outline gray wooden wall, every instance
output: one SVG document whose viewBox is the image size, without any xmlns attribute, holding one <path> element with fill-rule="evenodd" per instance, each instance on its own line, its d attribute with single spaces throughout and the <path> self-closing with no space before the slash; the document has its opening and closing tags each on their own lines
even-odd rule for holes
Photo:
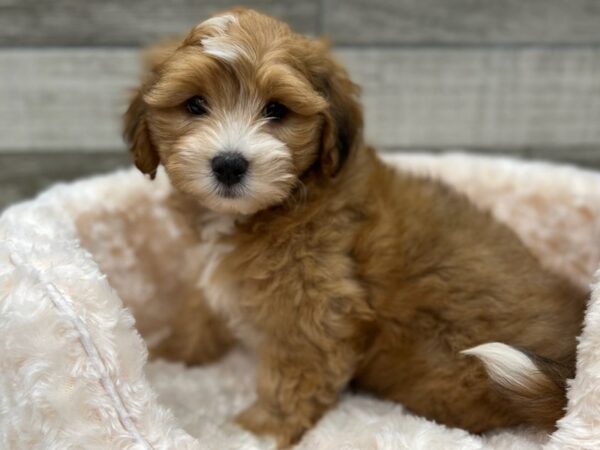
<svg viewBox="0 0 600 450">
<path fill-rule="evenodd" d="M 69 179 L 129 164 L 120 136 L 120 121 L 128 91 L 138 80 L 138 48 L 168 35 L 180 34 L 215 11 L 239 4 L 248 5 L 288 20 L 297 30 L 314 35 L 328 34 L 357 82 L 362 85 L 368 136 L 383 152 L 425 148 L 437 151 L 456 148 L 566 161 L 600 168 L 600 0 L 172 0 L 0 0 L 0 206 L 30 195 L 55 180 Z"/>
</svg>

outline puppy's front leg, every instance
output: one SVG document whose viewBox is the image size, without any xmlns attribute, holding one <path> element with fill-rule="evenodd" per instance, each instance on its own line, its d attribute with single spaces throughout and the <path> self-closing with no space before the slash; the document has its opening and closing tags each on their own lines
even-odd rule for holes
<svg viewBox="0 0 600 450">
<path fill-rule="evenodd" d="M 186 296 L 171 326 L 171 334 L 154 348 L 150 349 L 151 358 L 162 358 L 174 361 L 182 361 L 189 365 L 205 364 L 214 361 L 226 353 L 233 343 L 233 338 L 222 319 L 210 309 L 201 290 L 195 290 Z"/>
<path fill-rule="evenodd" d="M 237 422 L 245 428 L 257 434 L 267 434 L 276 437 L 278 448 L 285 448 L 299 440 L 303 433 L 316 423 L 329 407 L 335 404 L 341 391 L 352 377 L 358 361 L 365 349 L 370 336 L 371 311 L 365 304 L 360 317 L 350 315 L 346 316 L 341 311 L 331 312 L 323 322 L 311 315 L 288 317 L 289 326 L 282 327 L 278 334 L 266 336 L 259 350 L 259 361 L 257 385 L 257 400 L 237 417 Z"/>
<path fill-rule="evenodd" d="M 353 372 L 355 355 L 349 354 L 342 357 L 336 354 L 337 364 L 327 363 L 327 356 L 314 348 L 293 348 L 275 344 L 271 344 L 261 351 L 259 363 L 257 401 L 237 417 L 237 422 L 245 428 L 257 434 L 267 434 L 275 437 L 279 448 L 287 447 L 298 440 L 304 432 L 312 426 L 330 406 L 336 402 L 339 393 L 351 377 Z"/>
</svg>

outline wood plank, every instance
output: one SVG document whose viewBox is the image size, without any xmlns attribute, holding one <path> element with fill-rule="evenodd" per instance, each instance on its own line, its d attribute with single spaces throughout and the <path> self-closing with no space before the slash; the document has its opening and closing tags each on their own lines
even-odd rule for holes
<svg viewBox="0 0 600 450">
<path fill-rule="evenodd" d="M 349 44 L 443 44 L 456 43 L 467 44 L 500 43 L 507 44 L 540 43 L 548 44 L 581 43 L 600 44 L 600 2 L 593 0 L 492 0 L 483 1 L 462 0 L 324 0 L 324 31 L 332 36 L 335 42 Z"/>
<path fill-rule="evenodd" d="M 42 1 L 36 0 L 0 0 L 0 45 L 6 46 L 25 45 L 37 46 L 112 45 L 130 45 L 145 44 L 166 36 L 182 34 L 214 13 L 235 6 L 246 4 L 284 19 L 301 32 L 313 34 L 317 32 L 318 18 L 318 0 L 200 0 L 181 0 L 173 1 L 153 0 L 133 1 L 111 0 L 85 0 L 81 1 L 67 0 Z"/>
<path fill-rule="evenodd" d="M 525 156 L 530 159 L 541 160 L 559 161 L 561 162 L 593 169 L 600 170 L 600 147 L 596 146 L 587 146 L 580 148 L 563 148 L 559 147 L 541 148 L 529 148 Z"/>
<path fill-rule="evenodd" d="M 0 50 L 0 136 L 0 150 L 48 150 L 55 151 L 70 150 L 89 151 L 122 148 L 120 117 L 125 110 L 129 89 L 136 85 L 138 76 L 138 52 L 130 49 L 103 49 L 99 50 L 81 49 L 53 49 Z"/>
<path fill-rule="evenodd" d="M 80 177 L 106 172 L 130 165 L 130 156 L 125 152 L 118 153 L 90 153 L 86 154 L 68 153 L 43 154 L 35 153 L 9 154 L 0 154 L 0 211 L 10 204 L 32 197 L 37 193 L 57 182 L 73 180 Z"/>
<path fill-rule="evenodd" d="M 367 135 L 374 144 L 383 147 L 527 147 L 596 145 L 600 140 L 600 48 L 560 49 L 535 48 L 469 49 L 401 48 L 397 49 L 343 49 L 338 51 L 356 81 L 363 86 L 363 99 L 366 111 Z M 138 52 L 131 49 L 27 49 L 29 50 L 0 50 L 0 151 L 87 151 L 118 150 L 123 147 L 120 136 L 120 116 L 125 108 L 128 89 L 137 83 Z"/>
<path fill-rule="evenodd" d="M 569 49 L 523 48 L 472 49 L 403 48 L 399 49 L 384 49 L 340 50 L 339 55 L 349 68 L 354 79 L 363 89 L 363 101 L 366 111 L 367 137 L 377 145 L 387 147 L 517 147 L 556 145 L 597 144 L 600 140 L 600 49 L 587 48 Z"/>
<path fill-rule="evenodd" d="M 412 148 L 388 147 L 380 148 L 380 153 L 423 152 L 437 154 L 451 152 L 460 152 L 494 156 L 502 156 L 526 160 L 547 161 L 555 163 L 572 165 L 600 171 L 600 145 L 586 145 L 584 146 L 572 145 L 566 146 L 558 146 L 524 147 L 525 148 L 511 147 L 506 148 L 498 147 L 488 147 L 450 148 L 439 147 L 435 148 Z"/>
</svg>

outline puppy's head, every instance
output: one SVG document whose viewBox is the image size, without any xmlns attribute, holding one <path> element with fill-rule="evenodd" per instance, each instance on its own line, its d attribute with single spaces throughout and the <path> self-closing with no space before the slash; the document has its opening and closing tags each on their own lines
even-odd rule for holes
<svg viewBox="0 0 600 450">
<path fill-rule="evenodd" d="M 150 67 L 125 116 L 125 136 L 140 171 L 154 176 L 158 165 L 162 163 L 176 188 L 196 198 L 205 206 L 218 212 L 251 214 L 279 203 L 288 197 L 309 171 L 317 170 L 325 177 L 335 177 L 341 170 L 345 160 L 362 139 L 362 117 L 357 98 L 357 88 L 349 79 L 344 69 L 331 58 L 325 43 L 294 34 L 285 23 L 250 10 L 237 9 L 214 17 L 196 26 L 182 42 L 155 50 L 150 56 Z"/>
</svg>

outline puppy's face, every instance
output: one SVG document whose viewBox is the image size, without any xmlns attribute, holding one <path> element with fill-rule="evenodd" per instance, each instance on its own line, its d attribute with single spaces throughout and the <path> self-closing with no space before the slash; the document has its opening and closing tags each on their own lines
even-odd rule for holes
<svg viewBox="0 0 600 450">
<path fill-rule="evenodd" d="M 343 69 L 331 60 L 324 45 L 292 33 L 286 25 L 272 18 L 247 10 L 234 10 L 214 17 L 200 24 L 176 47 L 155 53 L 150 74 L 133 101 L 125 117 L 125 134 L 135 155 L 136 164 L 143 172 L 153 174 L 159 163 L 163 164 L 175 187 L 195 198 L 206 207 L 222 213 L 251 214 L 279 203 L 289 196 L 307 171 L 314 167 L 326 176 L 335 176 L 361 131 L 360 109 L 356 101 L 356 88 L 348 79 Z"/>
</svg>

